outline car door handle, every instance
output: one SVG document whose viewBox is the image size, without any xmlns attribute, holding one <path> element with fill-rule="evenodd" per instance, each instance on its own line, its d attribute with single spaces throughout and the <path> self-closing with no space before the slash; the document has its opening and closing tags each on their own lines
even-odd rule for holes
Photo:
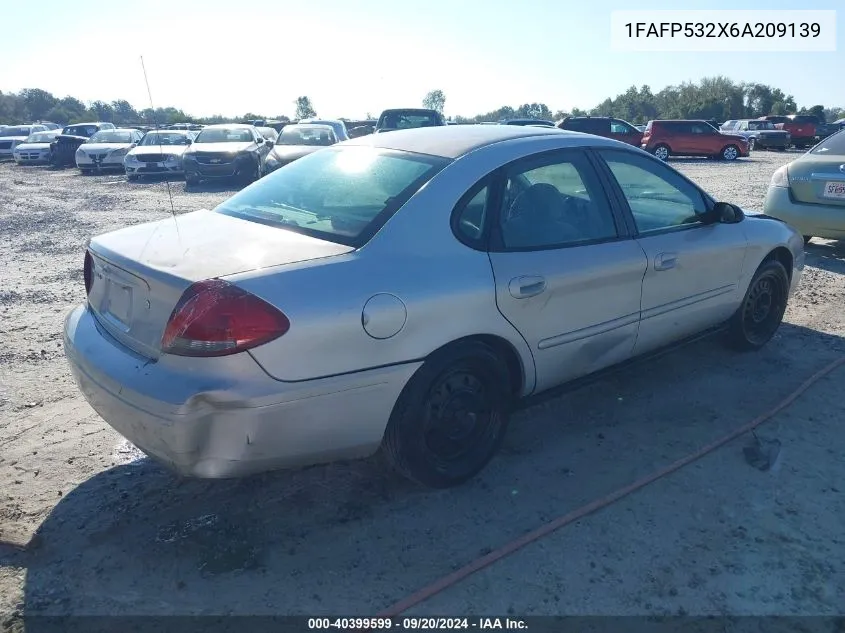
<svg viewBox="0 0 845 633">
<path fill-rule="evenodd" d="M 519 299 L 532 297 L 540 294 L 546 289 L 546 282 L 544 278 L 540 276 L 521 276 L 511 280 L 509 284 L 509 291 L 512 296 Z"/>
<path fill-rule="evenodd" d="M 674 267 L 677 261 L 677 253 L 666 252 L 664 253 L 660 253 L 655 257 L 654 266 L 655 270 L 661 271 L 670 269 Z"/>
</svg>

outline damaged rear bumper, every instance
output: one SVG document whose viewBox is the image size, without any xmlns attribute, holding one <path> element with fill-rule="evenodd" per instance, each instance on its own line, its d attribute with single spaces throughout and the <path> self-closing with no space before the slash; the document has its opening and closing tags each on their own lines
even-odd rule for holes
<svg viewBox="0 0 845 633">
<path fill-rule="evenodd" d="M 413 363 L 341 376 L 293 383 L 278 381 L 268 376 L 248 353 L 201 359 L 163 355 L 156 361 L 137 355 L 104 332 L 86 306 L 79 306 L 66 317 L 64 333 L 65 350 L 74 378 L 87 401 L 108 424 L 153 458 L 182 475 L 204 478 L 234 477 L 281 468 L 288 468 L 370 455 L 378 449 L 396 398 L 420 363 Z"/>
</svg>

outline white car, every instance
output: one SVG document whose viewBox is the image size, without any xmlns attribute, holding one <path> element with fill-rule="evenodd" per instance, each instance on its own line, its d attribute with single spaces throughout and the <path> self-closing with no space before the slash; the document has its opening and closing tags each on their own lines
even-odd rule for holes
<svg viewBox="0 0 845 633">
<path fill-rule="evenodd" d="M 0 158 L 12 158 L 14 148 L 25 141 L 34 133 L 48 130 L 45 125 L 34 124 L 32 125 L 8 126 L 0 130 Z"/>
<path fill-rule="evenodd" d="M 83 174 L 107 169 L 124 169 L 124 158 L 131 149 L 135 147 L 144 135 L 139 129 L 119 128 L 117 129 L 101 130 L 92 136 L 76 150 L 75 157 L 76 164 Z"/>
<path fill-rule="evenodd" d="M 62 131 L 61 129 L 55 129 L 51 130 L 43 131 L 33 133 L 22 142 L 15 146 L 13 152 L 13 158 L 18 165 L 27 165 L 46 164 L 50 163 L 52 154 L 51 149 L 51 144 Z"/>
<path fill-rule="evenodd" d="M 153 130 L 146 133 L 139 144 L 128 151 L 123 162 L 128 181 L 133 181 L 144 175 L 184 175 L 184 170 L 182 158 L 183 154 L 193 141 L 199 132 L 187 130 L 174 129 L 170 130 Z"/>
</svg>

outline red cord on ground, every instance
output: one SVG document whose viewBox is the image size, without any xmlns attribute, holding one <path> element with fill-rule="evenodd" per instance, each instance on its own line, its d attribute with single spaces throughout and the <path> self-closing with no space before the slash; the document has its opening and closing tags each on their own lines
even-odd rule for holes
<svg viewBox="0 0 845 633">
<path fill-rule="evenodd" d="M 775 407 L 725 436 L 678 460 L 662 469 L 644 477 L 635 482 L 549 522 L 539 528 L 516 539 L 408 596 L 379 613 L 377 617 L 394 617 L 419 604 L 484 568 L 489 566 L 527 545 L 540 539 L 563 527 L 610 505 L 628 495 L 686 466 L 759 426 L 789 406 L 815 383 L 845 363 L 845 357 L 831 363 L 814 374 Z"/>
</svg>

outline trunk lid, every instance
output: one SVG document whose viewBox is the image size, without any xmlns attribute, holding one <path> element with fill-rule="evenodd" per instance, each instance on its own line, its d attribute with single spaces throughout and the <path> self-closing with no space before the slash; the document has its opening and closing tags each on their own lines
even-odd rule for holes
<svg viewBox="0 0 845 633">
<path fill-rule="evenodd" d="M 793 198 L 797 201 L 810 204 L 823 204 L 827 206 L 842 207 L 845 213 L 845 156 L 825 156 L 817 154 L 808 154 L 789 165 L 788 170 L 789 182 Z"/>
<path fill-rule="evenodd" d="M 103 327 L 116 339 L 137 353 L 152 359 L 159 358 L 161 338 L 172 311 L 182 294 L 193 282 L 265 268 L 347 253 L 354 248 L 285 230 L 204 210 L 178 217 L 125 228 L 93 238 L 88 246 L 91 257 L 91 287 L 88 297 L 89 306 Z"/>
</svg>

